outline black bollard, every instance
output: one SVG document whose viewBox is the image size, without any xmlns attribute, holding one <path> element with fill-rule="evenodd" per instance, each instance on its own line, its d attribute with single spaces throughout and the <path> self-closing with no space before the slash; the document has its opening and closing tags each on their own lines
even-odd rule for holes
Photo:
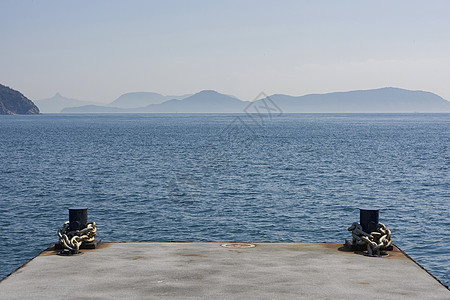
<svg viewBox="0 0 450 300">
<path fill-rule="evenodd" d="M 364 232 L 369 233 L 377 230 L 379 222 L 379 209 L 369 208 L 361 208 L 360 211 L 360 223 Z"/>
<path fill-rule="evenodd" d="M 88 208 L 86 207 L 72 207 L 70 208 L 69 209 L 69 226 L 70 230 L 80 230 L 86 228 L 88 223 L 87 218 L 87 212 Z"/>
</svg>

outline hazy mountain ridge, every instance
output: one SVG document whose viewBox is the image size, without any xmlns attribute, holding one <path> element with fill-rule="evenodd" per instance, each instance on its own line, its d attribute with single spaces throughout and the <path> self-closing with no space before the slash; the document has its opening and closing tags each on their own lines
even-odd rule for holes
<svg viewBox="0 0 450 300">
<path fill-rule="evenodd" d="M 398 88 L 389 87 L 369 90 L 360 90 L 322 94 L 310 94 L 302 96 L 294 96 L 279 94 L 275 94 L 269 97 L 283 112 L 288 113 L 415 113 L 450 112 L 450 102 L 431 92 L 406 90 Z M 250 102 L 241 100 L 233 96 L 219 93 L 212 90 L 204 90 L 193 95 L 173 96 L 165 96 L 157 93 L 147 92 L 125 93 L 109 104 L 103 104 L 64 97 L 58 93 L 53 97 L 36 101 L 42 112 L 55 113 L 59 112 L 70 113 L 242 113 Z M 34 103 L 19 92 L 0 84 L 0 114 L 32 114 L 39 113 L 39 109 Z M 262 99 L 254 103 L 261 103 L 268 99 Z M 135 107 L 133 106 L 144 104 L 144 106 Z"/>
<path fill-rule="evenodd" d="M 194 113 L 216 113 L 214 112 L 229 113 L 242 112 L 245 107 L 248 103 L 231 96 L 222 94 L 211 90 L 205 90 L 181 100 L 173 99 L 162 103 L 158 105 L 150 105 L 144 108 L 148 112 L 171 112 Z"/>
<path fill-rule="evenodd" d="M 109 113 L 113 112 L 134 113 L 206 113 L 213 113 L 217 112 L 226 113 L 238 113 L 243 111 L 248 102 L 240 100 L 233 96 L 226 95 L 210 90 L 205 90 L 180 100 L 178 99 L 173 99 L 165 101 L 159 104 L 151 104 L 144 107 L 134 108 L 116 108 L 105 106 L 84 106 L 67 108 L 63 109 L 63 113 Z"/>
<path fill-rule="evenodd" d="M 54 97 L 37 100 L 36 102 L 44 113 L 55 113 L 72 111 L 88 113 L 90 112 L 95 113 L 99 113 L 106 112 L 104 113 L 117 112 L 130 112 L 134 111 L 138 112 L 140 108 L 153 104 L 158 104 L 171 99 L 182 99 L 191 96 L 190 94 L 177 96 L 167 96 L 152 92 L 132 92 L 123 94 L 109 104 L 90 101 L 86 101 L 62 96 L 58 93 Z"/>
<path fill-rule="evenodd" d="M 344 92 L 336 92 L 324 94 L 310 94 L 302 96 L 292 96 L 280 94 L 275 94 L 269 97 L 284 113 L 372 113 L 385 112 L 389 113 L 435 112 L 450 112 L 450 102 L 431 92 L 406 90 L 398 88 L 389 87 L 380 89 L 364 90 L 359 90 Z M 223 94 L 210 90 L 205 90 L 180 100 L 175 98 L 158 104 L 152 104 L 138 108 L 126 108 L 112 110 L 111 107 L 103 106 L 91 107 L 87 106 L 67 108 L 62 112 L 73 113 L 97 113 L 120 112 L 129 113 L 133 112 L 150 113 L 241 113 L 250 102 L 240 100 L 236 97 Z"/>
<path fill-rule="evenodd" d="M 185 98 L 191 96 L 190 94 L 178 96 L 165 96 L 161 94 L 153 92 L 134 92 L 128 93 L 122 95 L 108 105 L 112 107 L 123 108 L 138 108 L 147 106 L 153 104 L 159 104 L 168 100 L 176 99 L 180 100 Z"/>
<path fill-rule="evenodd" d="M 0 115 L 6 115 L 25 114 L 29 115 L 30 114 L 38 114 L 40 113 L 39 109 L 33 102 L 18 91 L 6 86 L 0 84 Z"/>
<path fill-rule="evenodd" d="M 270 96 L 270 99 L 276 103 L 286 112 L 328 113 L 352 113 L 403 112 L 450 112 L 450 102 L 435 94 L 423 91 L 414 91 L 390 87 L 377 89 L 367 90 L 360 90 L 345 92 L 338 92 L 323 94 L 312 94 L 301 96 L 292 96 L 277 94 Z"/>
<path fill-rule="evenodd" d="M 69 107 L 77 107 L 87 105 L 101 105 L 101 103 L 91 102 L 93 101 L 87 101 L 71 98 L 65 97 L 58 93 L 56 93 L 55 96 L 48 98 L 37 100 L 35 101 L 37 106 L 39 107 L 42 113 L 60 113 L 64 108 Z"/>
</svg>

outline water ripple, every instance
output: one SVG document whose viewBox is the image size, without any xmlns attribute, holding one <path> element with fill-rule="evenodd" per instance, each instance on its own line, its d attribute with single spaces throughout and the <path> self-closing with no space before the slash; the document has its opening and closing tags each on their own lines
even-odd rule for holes
<svg viewBox="0 0 450 300">
<path fill-rule="evenodd" d="M 0 189 L 2 193 L 0 200 L 0 279 L 56 241 L 56 231 L 66 220 L 68 206 L 79 205 L 88 206 L 90 219 L 97 222 L 100 236 L 106 241 L 129 242 L 149 241 L 306 242 L 341 242 L 350 235 L 345 228 L 358 219 L 358 208 L 367 205 L 382 208 L 381 219 L 393 232 L 394 242 L 448 286 L 450 279 L 450 250 L 448 241 L 450 185 L 450 115 L 351 115 L 311 115 L 293 114 L 273 119 L 263 128 L 240 116 L 253 131 L 237 131 L 225 140 L 221 134 L 237 115 L 55 115 L 0 117 Z"/>
</svg>

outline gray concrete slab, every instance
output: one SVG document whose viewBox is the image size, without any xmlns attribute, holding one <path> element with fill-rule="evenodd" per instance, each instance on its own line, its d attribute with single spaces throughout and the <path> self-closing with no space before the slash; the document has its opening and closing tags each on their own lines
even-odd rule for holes
<svg viewBox="0 0 450 300">
<path fill-rule="evenodd" d="M 260 243 L 251 248 L 223 247 L 221 243 L 107 243 L 94 250 L 83 250 L 83 254 L 71 257 L 57 256 L 54 251 L 45 251 L 8 277 L 0 283 L 0 299 L 100 299 L 121 298 L 150 299 L 169 298 L 173 299 L 200 298 L 231 299 L 239 298 L 260 299 L 354 299 L 365 298 L 388 299 L 450 299 L 450 291 L 396 248 L 388 258 L 373 258 L 350 252 L 339 251 L 340 244 L 276 243 Z"/>
</svg>

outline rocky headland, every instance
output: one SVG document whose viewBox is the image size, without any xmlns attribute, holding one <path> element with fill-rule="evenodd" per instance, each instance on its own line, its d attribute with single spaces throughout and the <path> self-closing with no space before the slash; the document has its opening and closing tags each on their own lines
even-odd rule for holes
<svg viewBox="0 0 450 300">
<path fill-rule="evenodd" d="M 9 115 L 22 114 L 26 115 L 35 114 L 39 114 L 40 112 L 38 107 L 29 99 L 19 92 L 6 86 L 0 84 L 0 115 Z"/>
</svg>

